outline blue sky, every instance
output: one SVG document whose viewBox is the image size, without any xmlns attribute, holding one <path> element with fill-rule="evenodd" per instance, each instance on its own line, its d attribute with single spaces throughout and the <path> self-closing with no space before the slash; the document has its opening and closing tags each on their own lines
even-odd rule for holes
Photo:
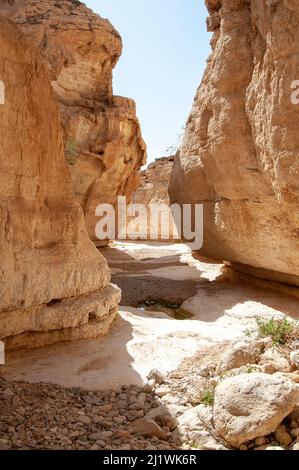
<svg viewBox="0 0 299 470">
<path fill-rule="evenodd" d="M 137 112 L 141 123 L 143 136 L 148 146 L 148 157 L 149 161 L 166 154 L 166 149 L 175 144 L 185 123 L 191 108 L 196 89 L 200 82 L 205 66 L 205 62 L 210 52 L 210 36 L 206 31 L 205 21 L 207 14 L 203 0 L 84 0 L 87 5 L 103 17 L 109 19 L 122 36 L 124 47 L 123 54 L 114 72 L 114 94 L 133 98 L 137 104 Z"/>
</svg>

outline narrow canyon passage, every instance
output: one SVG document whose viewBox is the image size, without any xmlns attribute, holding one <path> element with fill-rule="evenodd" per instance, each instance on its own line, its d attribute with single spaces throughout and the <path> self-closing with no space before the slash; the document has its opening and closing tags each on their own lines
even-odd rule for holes
<svg viewBox="0 0 299 470">
<path fill-rule="evenodd" d="M 206 0 L 199 16 L 207 15 L 207 32 L 192 37 L 191 23 L 200 27 L 187 1 L 181 11 L 168 2 L 163 21 L 161 2 L 149 2 L 154 20 L 135 7 L 127 3 L 119 25 L 100 12 L 94 0 L 0 0 L 0 261 L 0 450 L 182 450 L 299 450 L 299 243 L 298 130 L 299 0 Z M 158 141 L 168 144 L 167 127 L 175 132 L 190 103 L 201 74 L 203 78 L 175 145 L 163 150 Z M 123 51 L 126 69 L 119 97 L 114 71 Z M 130 44 L 125 30 L 137 28 L 139 38 Z M 200 65 L 204 40 L 208 44 L 206 65 Z M 170 13 L 181 22 L 183 29 L 170 20 Z M 188 67 L 192 54 L 195 59 L 193 73 Z M 167 64 L 167 74 L 155 63 Z M 145 72 L 149 81 L 142 80 L 139 71 Z M 163 26 L 161 39 L 158 34 L 159 22 Z M 165 24 L 173 25 L 165 36 Z M 163 58 L 163 47 L 171 45 Z M 143 42 L 150 44 L 150 56 Z M 176 80 L 177 92 L 170 91 Z M 128 61 L 128 49 L 134 60 Z"/>
</svg>

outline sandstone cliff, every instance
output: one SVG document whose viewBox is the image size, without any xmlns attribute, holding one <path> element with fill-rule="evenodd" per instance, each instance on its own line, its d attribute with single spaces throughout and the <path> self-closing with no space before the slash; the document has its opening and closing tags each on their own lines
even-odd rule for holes
<svg viewBox="0 0 299 470">
<path fill-rule="evenodd" d="M 170 227 L 175 227 L 171 212 L 169 207 L 170 203 L 168 191 L 169 181 L 173 166 L 174 156 L 158 158 L 141 173 L 141 182 L 139 187 L 132 197 L 132 204 L 144 204 L 147 209 L 147 216 L 142 227 L 143 238 L 149 239 L 152 227 L 151 222 L 151 214 L 150 209 L 151 205 L 159 204 L 161 208 L 161 212 L 160 216 L 162 221 L 166 219 L 170 221 Z M 174 236 L 172 228 L 169 233 L 164 233 L 160 223 L 153 233 L 156 239 L 161 239 L 163 234 L 165 240 L 172 240 Z M 168 228 L 166 224 L 165 229 Z"/>
<path fill-rule="evenodd" d="M 49 69 L 52 85 L 60 106 L 65 146 L 65 154 L 71 168 L 72 190 L 84 209 L 86 223 L 90 237 L 95 240 L 95 227 L 96 223 L 95 212 L 97 205 L 104 202 L 114 204 L 117 195 L 125 195 L 129 198 L 139 185 L 139 171 L 146 159 L 146 148 L 142 138 L 134 101 L 130 99 L 113 96 L 112 85 L 112 72 L 122 52 L 122 42 L 118 33 L 108 21 L 95 14 L 82 3 L 76 0 L 37 0 L 0 0 L 0 13 L 14 20 L 30 40 L 35 43 Z"/>
<path fill-rule="evenodd" d="M 297 0 L 262 1 L 258 0 L 207 0 L 206 4 L 209 10 L 208 29 L 214 32 L 211 44 L 213 50 L 201 85 L 197 92 L 180 153 L 176 160 L 170 186 L 172 202 L 200 202 L 204 204 L 204 226 L 205 238 L 203 252 L 206 256 L 232 261 L 237 269 L 259 276 L 299 285 L 299 182 L 299 140 L 298 125 L 299 107 L 291 102 L 291 82 L 298 79 L 299 61 L 299 4 Z"/>
<path fill-rule="evenodd" d="M 141 183 L 137 191 L 133 195 L 132 202 L 137 203 L 142 203 L 147 205 L 151 203 L 163 203 L 169 205 L 169 196 L 168 191 L 169 179 L 173 166 L 174 156 L 169 157 L 164 157 L 156 159 L 153 163 L 149 164 L 146 169 L 141 174 Z"/>
<path fill-rule="evenodd" d="M 39 346 L 46 343 L 86 337 L 93 337 L 106 332 L 116 314 L 120 291 L 110 284 L 110 274 L 105 260 L 97 251 L 87 234 L 81 208 L 71 197 L 69 174 L 64 155 L 64 148 L 58 109 L 46 69 L 41 63 L 36 52 L 23 35 L 9 20 L 0 17 L 0 78 L 5 88 L 5 104 L 0 106 L 0 248 L 1 269 L 0 322 L 0 339 L 4 340 L 8 349 Z"/>
</svg>

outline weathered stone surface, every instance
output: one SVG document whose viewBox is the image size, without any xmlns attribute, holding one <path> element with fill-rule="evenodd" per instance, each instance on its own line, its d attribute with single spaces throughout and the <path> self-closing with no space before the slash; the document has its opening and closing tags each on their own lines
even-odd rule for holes
<svg viewBox="0 0 299 470">
<path fill-rule="evenodd" d="M 273 370 L 274 372 L 278 371 L 283 372 L 288 372 L 292 371 L 292 368 L 289 362 L 282 353 L 277 350 L 277 348 L 273 347 L 271 348 L 270 348 L 263 354 L 259 363 L 260 365 L 267 366 Z"/>
<path fill-rule="evenodd" d="M 292 351 L 290 354 L 290 360 L 292 365 L 298 369 L 299 369 L 299 352 L 298 350 L 296 351 Z"/>
<path fill-rule="evenodd" d="M 144 418 L 153 420 L 157 422 L 161 426 L 167 426 L 172 432 L 177 426 L 177 418 L 181 413 L 185 411 L 185 407 L 182 407 L 174 405 L 168 405 L 166 408 L 163 404 L 155 409 L 150 411 Z"/>
<path fill-rule="evenodd" d="M 153 419 L 142 418 L 131 423 L 130 429 L 132 433 L 137 433 L 135 434 L 146 436 L 155 437 L 158 439 L 165 440 L 166 442 L 167 438 L 166 434 L 163 430 Z"/>
<path fill-rule="evenodd" d="M 291 435 L 287 432 L 286 428 L 284 425 L 280 425 L 275 432 L 275 439 L 279 444 L 284 446 L 288 446 L 292 443 L 293 439 Z"/>
<path fill-rule="evenodd" d="M 211 15 L 207 25 L 214 33 L 211 43 L 213 50 L 201 85 L 197 92 L 193 108 L 189 118 L 180 154 L 176 157 L 170 185 L 171 202 L 204 203 L 204 245 L 202 251 L 206 256 L 233 262 L 236 268 L 253 275 L 299 285 L 299 248 L 298 233 L 299 219 L 298 150 L 299 144 L 298 121 L 299 106 L 291 103 L 291 83 L 298 78 L 299 54 L 299 6 L 297 1 L 221 0 L 206 0 Z"/>
<path fill-rule="evenodd" d="M 251 374 L 243 374 L 226 379 L 217 386 L 215 391 L 214 418 L 215 427 L 218 433 L 231 445 L 238 448 L 244 443 L 259 437 L 265 436 L 275 431 L 284 418 L 290 414 L 296 405 L 299 398 L 299 389 L 293 382 L 279 374 L 271 375 L 256 373 Z"/>
<path fill-rule="evenodd" d="M 176 227 L 174 223 L 171 211 L 168 190 L 170 175 L 173 168 L 173 163 L 174 157 L 163 157 L 150 164 L 141 174 L 141 183 L 138 189 L 132 196 L 132 203 L 137 204 L 144 204 L 148 211 L 137 229 L 132 220 L 130 218 L 128 228 L 132 228 L 140 233 L 139 239 L 153 239 L 172 240 L 176 235 L 175 231 Z M 159 216 L 164 223 L 163 227 L 160 223 L 155 223 L 153 219 L 153 214 L 150 209 L 151 205 L 156 205 L 159 204 L 161 212 Z M 167 220 L 169 220 L 170 231 L 168 229 Z M 129 234 L 132 231 L 128 230 Z"/>
<path fill-rule="evenodd" d="M 0 106 L 0 222 L 1 293 L 0 298 L 0 339 L 6 339 L 8 349 L 20 341 L 23 347 L 31 347 L 36 343 L 51 342 L 65 338 L 71 339 L 70 331 L 74 332 L 74 336 L 80 337 L 79 328 L 88 329 L 91 324 L 104 321 L 110 324 L 115 315 L 119 297 L 119 289 L 109 286 L 110 274 L 106 262 L 93 246 L 86 231 L 81 207 L 71 198 L 69 174 L 63 153 L 63 140 L 60 128 L 59 114 L 46 69 L 41 63 L 36 51 L 14 25 L 1 17 L 0 56 L 0 78 L 5 86 L 5 104 Z M 32 341 L 32 335 L 40 339 Z M 103 330 L 99 326 L 98 334 Z"/>
<path fill-rule="evenodd" d="M 90 237 L 95 240 L 95 227 L 96 223 L 95 210 L 100 203 L 108 203 L 115 204 L 117 195 L 126 195 L 129 199 L 139 183 L 139 171 L 146 159 L 146 148 L 142 138 L 134 101 L 123 97 L 113 96 L 112 85 L 112 72 L 122 52 L 122 42 L 118 33 L 108 21 L 95 14 L 82 3 L 78 1 L 33 0 L 0 0 L 0 13 L 14 20 L 26 35 L 38 48 L 49 70 L 53 88 L 59 103 L 64 134 L 65 154 L 70 166 L 73 192 L 84 209 L 86 223 Z"/>
<path fill-rule="evenodd" d="M 212 407 L 207 407 L 203 405 L 201 405 L 188 409 L 183 415 L 178 418 L 179 424 L 178 428 L 173 432 L 173 436 L 182 441 L 189 441 L 192 446 L 202 450 L 228 450 L 218 441 L 216 441 L 209 430 L 208 425 L 211 429 L 213 427 L 212 422 L 213 420 Z"/>
</svg>

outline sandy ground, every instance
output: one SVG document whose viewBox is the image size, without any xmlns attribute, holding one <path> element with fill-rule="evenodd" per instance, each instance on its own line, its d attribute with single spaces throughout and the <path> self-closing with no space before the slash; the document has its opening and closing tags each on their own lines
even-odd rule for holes
<svg viewBox="0 0 299 470">
<path fill-rule="evenodd" d="M 103 251 L 112 269 L 113 282 L 125 289 L 119 315 L 107 337 L 92 341 L 81 341 L 74 343 L 64 343 L 31 351 L 12 353 L 7 356 L 5 365 L 0 370 L 1 375 L 8 380 L 22 380 L 30 382 L 50 382 L 67 387 L 82 387 L 92 390 L 118 389 L 123 385 L 142 385 L 146 380 L 147 374 L 153 369 L 157 369 L 164 373 L 175 370 L 184 359 L 193 356 L 206 344 L 246 336 L 248 330 L 256 326 L 255 315 L 269 317 L 287 315 L 293 318 L 299 318 L 298 299 L 276 292 L 252 286 L 243 282 L 230 281 L 222 274 L 223 268 L 222 264 L 193 257 L 188 247 L 183 244 L 160 244 L 114 243 L 112 247 Z M 148 300 L 167 303 L 183 303 L 184 308 L 194 315 L 191 320 L 175 320 L 160 312 L 147 312 L 135 307 Z"/>
</svg>

